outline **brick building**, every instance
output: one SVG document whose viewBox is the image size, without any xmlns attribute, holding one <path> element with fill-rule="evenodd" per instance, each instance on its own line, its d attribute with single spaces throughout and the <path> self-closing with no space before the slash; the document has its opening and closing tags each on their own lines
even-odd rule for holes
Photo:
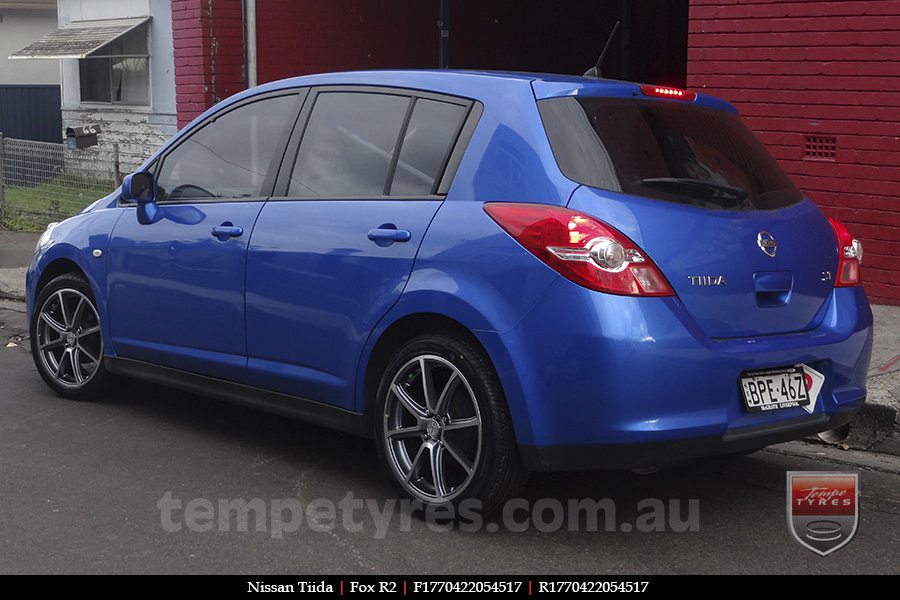
<svg viewBox="0 0 900 600">
<path fill-rule="evenodd" d="M 421 67 L 483 68 L 580 74 L 593 64 L 614 22 L 622 21 L 622 29 L 604 64 L 604 76 L 698 89 L 732 101 L 802 189 L 829 214 L 841 219 L 864 244 L 863 280 L 872 301 L 900 305 L 900 0 L 569 0 L 553 3 L 531 0 L 229 0 L 157 0 L 127 0 L 99 4 L 90 0 L 59 0 L 73 14 L 86 15 L 101 5 L 115 6 L 116 18 L 145 18 L 150 33 L 147 106 L 130 106 L 137 118 L 122 117 L 130 107 L 116 104 L 100 113 L 91 102 L 69 115 L 112 119 L 108 132 L 124 121 L 120 138 L 141 131 L 145 139 L 181 127 L 214 103 L 252 85 L 294 75 L 346 69 Z M 64 97 L 77 104 L 65 86 L 77 86 L 78 69 L 63 78 Z M 102 49 L 85 50 L 82 61 Z"/>
<path fill-rule="evenodd" d="M 900 2 L 895 1 L 690 0 L 688 41 L 687 86 L 732 100 L 748 123 L 805 192 L 829 215 L 840 219 L 864 244 L 863 279 L 871 302 L 900 304 Z"/>
<path fill-rule="evenodd" d="M 801 187 L 830 215 L 839 218 L 863 241 L 866 252 L 863 277 L 871 300 L 900 305 L 900 1 L 726 0 L 691 0 L 687 2 L 570 2 L 548 8 L 545 3 L 519 2 L 515 11 L 510 3 L 451 1 L 449 66 L 575 72 L 590 65 L 613 21 L 620 18 L 625 24 L 622 42 L 610 59 L 610 75 L 651 82 L 687 85 L 733 101 L 749 123 Z M 428 67 L 437 65 L 439 39 L 436 27 L 440 2 L 334 0 L 327 4 L 286 0 L 258 0 L 255 13 L 255 79 L 259 83 L 293 75 L 329 70 L 394 66 Z M 173 0 L 173 19 L 179 124 L 183 124 L 213 102 L 243 87 L 246 50 L 241 0 Z M 686 60 L 672 55 L 684 52 L 686 36 Z"/>
</svg>

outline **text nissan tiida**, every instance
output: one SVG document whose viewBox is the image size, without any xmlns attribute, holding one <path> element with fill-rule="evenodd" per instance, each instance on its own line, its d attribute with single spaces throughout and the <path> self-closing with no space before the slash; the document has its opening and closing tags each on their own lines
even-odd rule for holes
<svg viewBox="0 0 900 600">
<path fill-rule="evenodd" d="M 43 233 L 27 276 L 33 354 L 39 373 L 65 398 L 92 399 L 107 389 L 114 374 L 143 379 L 374 437 L 379 458 L 401 493 L 428 506 L 472 499 L 491 511 L 522 487 L 530 470 L 654 466 L 694 456 L 742 453 L 841 426 L 863 405 L 872 340 L 872 315 L 858 277 L 862 248 L 841 223 L 828 219 L 794 185 L 726 101 L 684 90 L 593 78 L 483 72 L 387 71 L 319 75 L 283 80 L 242 92 L 209 109 L 161 148 L 117 191 Z"/>
</svg>

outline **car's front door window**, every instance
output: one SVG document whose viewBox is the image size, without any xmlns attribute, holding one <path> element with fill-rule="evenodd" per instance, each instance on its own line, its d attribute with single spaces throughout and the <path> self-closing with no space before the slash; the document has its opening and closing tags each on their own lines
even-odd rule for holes
<svg viewBox="0 0 900 600">
<path fill-rule="evenodd" d="M 296 95 L 286 95 L 253 102 L 230 111 L 206 124 L 179 144 L 165 157 L 158 176 L 159 199 L 166 200 L 250 198 L 258 197 L 272 159 L 290 115 L 296 106 Z"/>
</svg>

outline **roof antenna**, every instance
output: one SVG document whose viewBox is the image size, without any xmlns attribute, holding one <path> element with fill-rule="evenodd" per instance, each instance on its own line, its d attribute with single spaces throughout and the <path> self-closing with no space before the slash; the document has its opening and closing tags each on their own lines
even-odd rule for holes
<svg viewBox="0 0 900 600">
<path fill-rule="evenodd" d="M 617 21 L 608 37 L 604 47 L 599 57 L 595 66 L 585 72 L 584 77 L 597 78 L 602 78 L 602 64 L 614 38 L 620 27 L 622 21 Z"/>
</svg>

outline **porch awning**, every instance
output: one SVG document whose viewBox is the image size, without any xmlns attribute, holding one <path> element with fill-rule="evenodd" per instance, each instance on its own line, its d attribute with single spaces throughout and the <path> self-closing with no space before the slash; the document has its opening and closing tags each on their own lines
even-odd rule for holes
<svg viewBox="0 0 900 600">
<path fill-rule="evenodd" d="M 102 47 L 150 20 L 150 16 L 143 17 L 86 21 L 73 21 L 63 27 L 45 35 L 22 49 L 9 56 L 9 59 L 78 59 L 87 57 Z"/>
</svg>

